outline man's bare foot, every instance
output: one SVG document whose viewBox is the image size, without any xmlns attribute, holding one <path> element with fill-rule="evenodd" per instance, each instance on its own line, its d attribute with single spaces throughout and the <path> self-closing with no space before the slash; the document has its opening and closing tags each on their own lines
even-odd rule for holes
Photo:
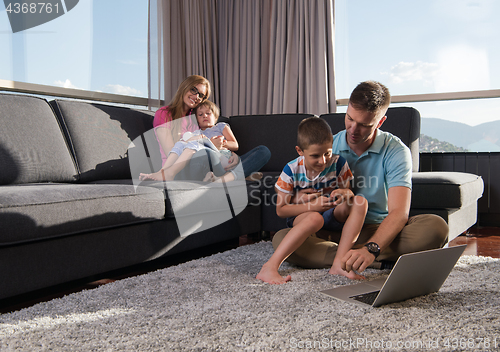
<svg viewBox="0 0 500 352">
<path fill-rule="evenodd" d="M 291 276 L 289 275 L 285 277 L 281 277 L 278 272 L 278 271 L 264 264 L 264 265 L 261 269 L 261 270 L 256 277 L 258 279 L 262 281 L 266 282 L 270 284 L 283 284 L 287 282 L 291 281 Z"/>
<path fill-rule="evenodd" d="M 360 275 L 356 272 L 353 270 L 352 270 L 349 272 L 346 271 L 339 267 L 333 266 L 332 266 L 329 271 L 330 274 L 335 275 L 339 275 L 344 276 L 350 279 L 355 280 L 362 280 L 366 279 L 364 276 Z"/>
</svg>

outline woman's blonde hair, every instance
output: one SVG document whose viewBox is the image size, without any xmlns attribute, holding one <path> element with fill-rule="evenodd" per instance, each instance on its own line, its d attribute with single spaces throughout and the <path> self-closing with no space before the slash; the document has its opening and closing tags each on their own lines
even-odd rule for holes
<svg viewBox="0 0 500 352">
<path fill-rule="evenodd" d="M 205 77 L 197 75 L 191 75 L 186 78 L 179 86 L 176 93 L 168 105 L 168 110 L 173 120 L 181 118 L 183 113 L 182 109 L 183 107 L 183 101 L 185 94 L 191 90 L 194 87 L 200 84 L 204 85 L 207 89 L 206 98 L 210 97 L 211 93 L 211 88 L 210 83 Z"/>
<path fill-rule="evenodd" d="M 206 88 L 206 96 L 205 100 L 202 100 L 202 104 L 211 94 L 211 88 L 210 83 L 205 77 L 198 75 L 191 75 L 186 78 L 179 86 L 176 93 L 168 105 L 167 110 L 170 114 L 172 121 L 174 121 L 183 117 L 183 112 L 184 96 L 194 87 L 200 84 L 204 85 Z M 172 128 L 171 132 L 175 142 L 177 141 L 181 132 L 181 123 L 175 123 Z M 192 115 L 191 119 L 193 124 L 197 125 L 196 117 Z"/>
</svg>

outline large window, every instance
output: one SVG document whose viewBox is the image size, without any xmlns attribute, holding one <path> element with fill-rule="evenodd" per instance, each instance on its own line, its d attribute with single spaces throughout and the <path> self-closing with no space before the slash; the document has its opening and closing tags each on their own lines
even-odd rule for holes
<svg viewBox="0 0 500 352">
<path fill-rule="evenodd" d="M 61 16 L 36 27 L 13 33 L 4 4 L 0 4 L 0 79 L 12 81 L 81 89 L 98 92 L 110 93 L 142 97 L 147 97 L 147 48 L 148 0 L 80 0 L 76 6 Z"/>
<path fill-rule="evenodd" d="M 492 0 L 439 0 L 405 1 L 335 0 L 336 35 L 335 66 L 337 98 L 348 98 L 350 92 L 359 82 L 369 79 L 377 80 L 387 85 L 393 96 L 436 93 L 491 90 L 500 88 L 500 47 L 497 42 L 500 35 L 500 23 L 497 19 L 500 14 L 500 2 Z M 420 111 L 422 118 L 422 128 L 421 151 L 500 151 L 500 99 L 471 99 L 449 101 L 395 104 L 415 107 Z"/>
</svg>

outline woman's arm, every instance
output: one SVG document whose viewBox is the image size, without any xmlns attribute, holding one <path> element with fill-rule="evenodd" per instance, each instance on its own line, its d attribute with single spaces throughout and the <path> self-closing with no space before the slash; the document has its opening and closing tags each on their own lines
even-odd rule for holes
<svg viewBox="0 0 500 352">
<path fill-rule="evenodd" d="M 174 145 L 174 142 L 172 137 L 171 130 L 164 126 L 159 126 L 155 128 L 155 133 L 162 149 L 165 155 L 168 155 Z"/>
</svg>

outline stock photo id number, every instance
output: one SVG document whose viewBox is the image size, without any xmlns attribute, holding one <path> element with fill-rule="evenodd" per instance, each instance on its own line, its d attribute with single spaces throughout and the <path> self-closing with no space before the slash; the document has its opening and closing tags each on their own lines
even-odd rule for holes
<svg viewBox="0 0 500 352">
<path fill-rule="evenodd" d="M 19 32 L 28 29 L 35 27 L 53 20 L 63 15 L 72 9 L 78 4 L 79 0 L 74 0 L 30 1 L 8 0 L 4 0 L 5 7 L 11 26 L 13 33 Z"/>
</svg>

